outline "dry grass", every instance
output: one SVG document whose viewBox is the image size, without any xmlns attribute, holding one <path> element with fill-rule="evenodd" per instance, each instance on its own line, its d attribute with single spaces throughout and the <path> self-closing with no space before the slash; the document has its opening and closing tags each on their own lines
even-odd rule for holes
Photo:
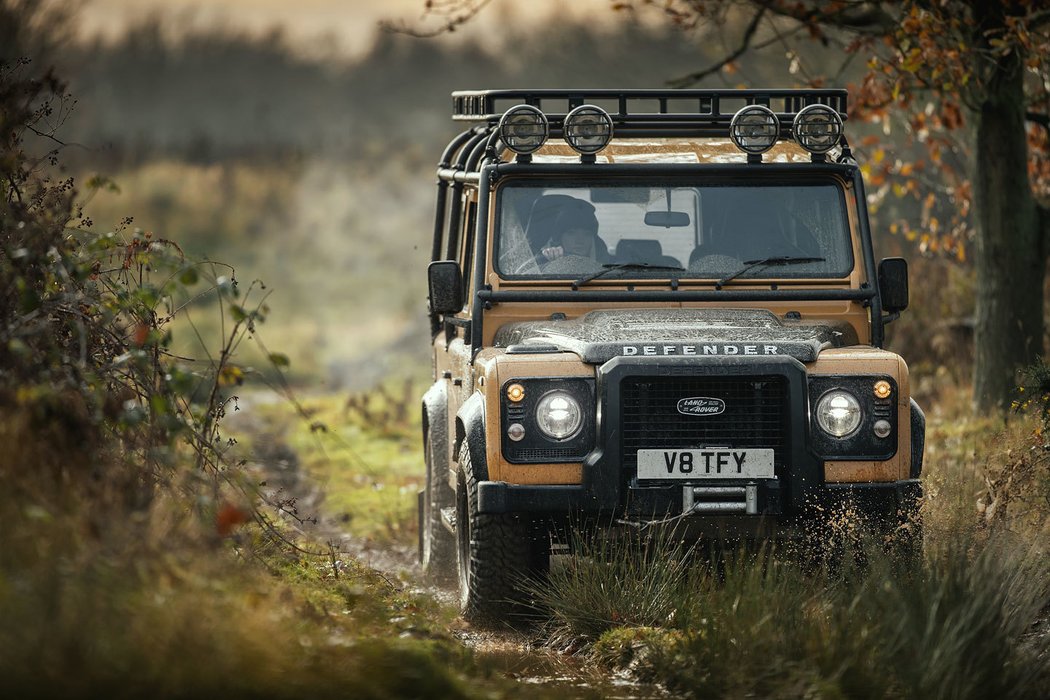
<svg viewBox="0 0 1050 700">
<path fill-rule="evenodd" d="M 690 697 L 913 697 L 936 698 L 1036 697 L 1050 680 L 1050 636 L 1046 631 L 1050 581 L 1046 545 L 1050 538 L 1050 450 L 1035 418 L 1014 418 L 1007 423 L 968 418 L 956 411 L 933 411 L 928 440 L 925 556 L 921 562 L 898 561 L 868 541 L 848 545 L 846 556 L 829 567 L 805 564 L 794 551 L 731 552 L 727 559 L 710 559 L 666 535 L 649 544 L 582 539 L 564 566 L 554 567 L 549 579 L 535 584 L 533 595 L 549 616 L 548 631 L 556 640 L 574 639 L 589 643 L 597 660 L 663 684 Z"/>
<path fill-rule="evenodd" d="M 0 614 L 0 688 L 10 697 L 41 694 L 51 697 L 213 697 L 301 697 L 305 694 L 338 697 L 473 697 L 461 674 L 478 675 L 467 652 L 444 631 L 450 616 L 425 596 L 409 593 L 357 563 L 300 538 L 298 546 L 319 551 L 318 556 L 275 543 L 274 538 L 249 522 L 238 526 L 220 511 L 207 518 L 186 510 L 187 504 L 174 494 L 161 494 L 149 507 L 131 512 L 111 506 L 121 494 L 69 482 L 69 492 L 58 491 L 46 473 L 17 476 L 4 468 L 7 495 L 0 508 Z M 120 469 L 117 461 L 97 468 Z"/>
</svg>

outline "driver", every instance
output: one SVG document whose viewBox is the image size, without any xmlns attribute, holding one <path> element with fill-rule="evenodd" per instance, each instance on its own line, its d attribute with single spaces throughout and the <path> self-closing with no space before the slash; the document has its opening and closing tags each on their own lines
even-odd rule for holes
<svg viewBox="0 0 1050 700">
<path fill-rule="evenodd" d="M 554 231 L 547 244 L 540 249 L 539 262 L 548 262 L 566 256 L 586 257 L 599 262 L 605 262 L 609 260 L 608 248 L 598 236 L 598 221 L 595 215 L 593 205 L 582 200 L 572 199 L 564 204 L 554 223 Z"/>
</svg>

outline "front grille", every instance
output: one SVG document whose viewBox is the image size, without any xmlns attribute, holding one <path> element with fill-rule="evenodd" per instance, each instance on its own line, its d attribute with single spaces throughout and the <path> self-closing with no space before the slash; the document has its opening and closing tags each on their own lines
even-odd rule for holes
<svg viewBox="0 0 1050 700">
<path fill-rule="evenodd" d="M 558 448 L 544 449 L 540 448 L 530 449 L 520 449 L 514 452 L 515 461 L 520 463 L 537 462 L 559 462 L 580 461 L 583 456 L 579 449 L 568 449 Z"/>
<path fill-rule="evenodd" d="M 788 385 L 786 376 L 777 375 L 747 376 L 701 376 L 625 377 L 621 385 L 621 426 L 623 467 L 631 478 L 637 473 L 637 449 L 692 449 L 709 446 L 725 446 L 739 448 L 774 448 L 774 462 L 778 467 L 786 462 L 788 443 Z M 677 410 L 680 399 L 702 397 L 721 399 L 725 404 L 725 411 L 716 415 L 684 415 Z"/>
</svg>

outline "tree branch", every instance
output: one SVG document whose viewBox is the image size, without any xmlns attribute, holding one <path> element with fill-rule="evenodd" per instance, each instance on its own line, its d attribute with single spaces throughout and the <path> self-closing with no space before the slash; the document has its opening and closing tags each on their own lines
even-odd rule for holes
<svg viewBox="0 0 1050 700">
<path fill-rule="evenodd" d="M 741 40 L 741 44 L 737 49 L 720 61 L 702 70 L 668 81 L 669 86 L 676 88 L 686 87 L 696 83 L 709 75 L 719 72 L 723 68 L 750 50 L 752 41 L 760 22 L 766 11 L 766 7 L 760 7 L 748 25 Z"/>
<path fill-rule="evenodd" d="M 403 20 L 396 22 L 384 20 L 379 23 L 381 28 L 385 31 L 403 34 L 417 38 L 432 38 L 444 34 L 454 32 L 457 28 L 473 19 L 492 0 L 477 0 L 475 5 L 469 0 L 454 0 L 450 4 L 452 9 L 448 13 L 448 19 L 440 26 L 432 30 L 423 30 L 410 26 Z M 427 2 L 427 9 L 424 15 L 444 14 L 435 9 L 432 2 Z M 454 11 L 458 7 L 463 7 L 459 12 Z"/>
<path fill-rule="evenodd" d="M 880 7 L 878 3 L 861 2 L 857 3 L 843 3 L 841 8 L 829 10 L 820 9 L 824 3 L 817 3 L 813 6 L 806 6 L 801 3 L 792 4 L 770 0 L 754 0 L 754 3 L 778 15 L 790 18 L 804 24 L 818 24 L 847 30 L 860 34 L 880 36 L 893 32 L 898 26 L 898 20 Z"/>
<path fill-rule="evenodd" d="M 1050 10 L 1043 10 L 1034 13 L 1027 18 L 1026 23 L 1029 29 L 1041 29 L 1045 24 L 1050 23 Z"/>
</svg>

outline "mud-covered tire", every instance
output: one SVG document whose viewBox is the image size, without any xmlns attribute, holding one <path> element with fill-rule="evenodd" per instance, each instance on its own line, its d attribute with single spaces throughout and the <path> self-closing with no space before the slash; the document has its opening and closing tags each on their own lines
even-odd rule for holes
<svg viewBox="0 0 1050 700">
<path fill-rule="evenodd" d="M 421 523 L 421 562 L 424 575 L 430 580 L 440 584 L 450 584 L 455 580 L 456 560 L 456 544 L 454 535 L 443 525 L 441 517 L 441 508 L 454 506 L 454 491 L 448 484 L 447 469 L 442 469 L 436 464 L 433 452 L 432 441 L 428 438 L 424 447 L 426 468 L 426 482 Z"/>
<path fill-rule="evenodd" d="M 532 609 L 529 603 L 528 582 L 539 580 L 549 569 L 549 545 L 540 538 L 527 521 L 516 515 L 478 513 L 478 482 L 472 468 L 468 450 L 464 447 L 460 460 L 457 494 L 457 552 L 461 614 L 468 621 L 477 624 L 511 624 L 526 619 Z"/>
</svg>

